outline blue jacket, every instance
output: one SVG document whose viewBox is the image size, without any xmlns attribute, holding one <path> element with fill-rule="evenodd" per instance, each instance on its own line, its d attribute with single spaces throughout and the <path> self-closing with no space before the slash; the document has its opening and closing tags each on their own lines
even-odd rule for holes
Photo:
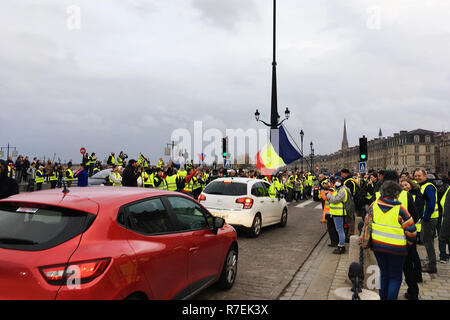
<svg viewBox="0 0 450 320">
<path fill-rule="evenodd" d="M 425 210 L 423 216 L 423 221 L 429 221 L 432 214 L 433 214 L 435 207 L 437 199 L 436 198 L 436 189 L 432 186 L 430 185 L 425 188 L 423 195 L 423 197 L 425 201 Z M 423 183 L 419 185 L 422 185 L 431 181 L 428 180 Z"/>
<path fill-rule="evenodd" d="M 87 171 L 85 170 L 81 170 L 81 171 L 75 174 L 73 177 L 78 179 L 78 184 L 77 182 L 78 187 L 87 187 L 88 185 L 88 177 L 89 175 Z"/>
</svg>

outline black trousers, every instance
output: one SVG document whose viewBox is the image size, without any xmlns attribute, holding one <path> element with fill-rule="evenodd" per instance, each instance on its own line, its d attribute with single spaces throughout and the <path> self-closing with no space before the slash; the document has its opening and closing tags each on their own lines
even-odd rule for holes
<svg viewBox="0 0 450 320">
<path fill-rule="evenodd" d="M 403 270 L 405 277 L 405 281 L 408 287 L 407 291 L 410 295 L 414 296 L 418 296 L 419 292 L 418 282 L 417 281 L 422 279 L 422 275 L 420 258 L 417 251 L 416 242 L 412 246 L 408 246 L 408 253 L 404 263 Z"/>
<path fill-rule="evenodd" d="M 327 230 L 329 235 L 330 241 L 332 245 L 337 245 L 339 242 L 339 237 L 333 220 L 330 215 L 325 216 L 330 218 L 327 218 Z"/>
</svg>

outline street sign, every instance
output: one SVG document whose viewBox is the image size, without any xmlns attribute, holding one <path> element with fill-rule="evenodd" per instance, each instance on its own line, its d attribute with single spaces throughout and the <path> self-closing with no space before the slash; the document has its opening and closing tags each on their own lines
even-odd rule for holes
<svg viewBox="0 0 450 320">
<path fill-rule="evenodd" d="M 80 152 L 83 156 L 86 152 L 86 150 L 83 146 L 80 150 Z"/>
<path fill-rule="evenodd" d="M 231 169 L 231 160 L 226 160 L 225 158 L 224 163 L 224 168 Z"/>
<path fill-rule="evenodd" d="M 367 169 L 366 162 L 360 162 L 359 165 L 359 172 L 362 173 L 366 173 L 367 171 Z"/>
</svg>

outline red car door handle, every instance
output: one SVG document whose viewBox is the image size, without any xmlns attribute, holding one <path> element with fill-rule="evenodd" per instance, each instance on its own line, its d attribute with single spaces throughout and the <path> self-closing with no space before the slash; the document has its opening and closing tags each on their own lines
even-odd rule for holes
<svg viewBox="0 0 450 320">
<path fill-rule="evenodd" d="M 189 252 L 194 252 L 200 249 L 198 248 L 200 247 L 191 247 L 189 250 Z"/>
</svg>

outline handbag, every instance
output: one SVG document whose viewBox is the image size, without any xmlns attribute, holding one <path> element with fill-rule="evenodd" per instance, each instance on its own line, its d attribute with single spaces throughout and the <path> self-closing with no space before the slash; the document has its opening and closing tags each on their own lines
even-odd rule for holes
<svg viewBox="0 0 450 320">
<path fill-rule="evenodd" d="M 373 215 L 373 211 L 372 207 L 370 207 L 366 215 L 363 228 L 362 227 L 360 238 L 360 246 L 364 249 L 370 248 L 371 246 L 371 235 L 372 231 Z"/>
</svg>

